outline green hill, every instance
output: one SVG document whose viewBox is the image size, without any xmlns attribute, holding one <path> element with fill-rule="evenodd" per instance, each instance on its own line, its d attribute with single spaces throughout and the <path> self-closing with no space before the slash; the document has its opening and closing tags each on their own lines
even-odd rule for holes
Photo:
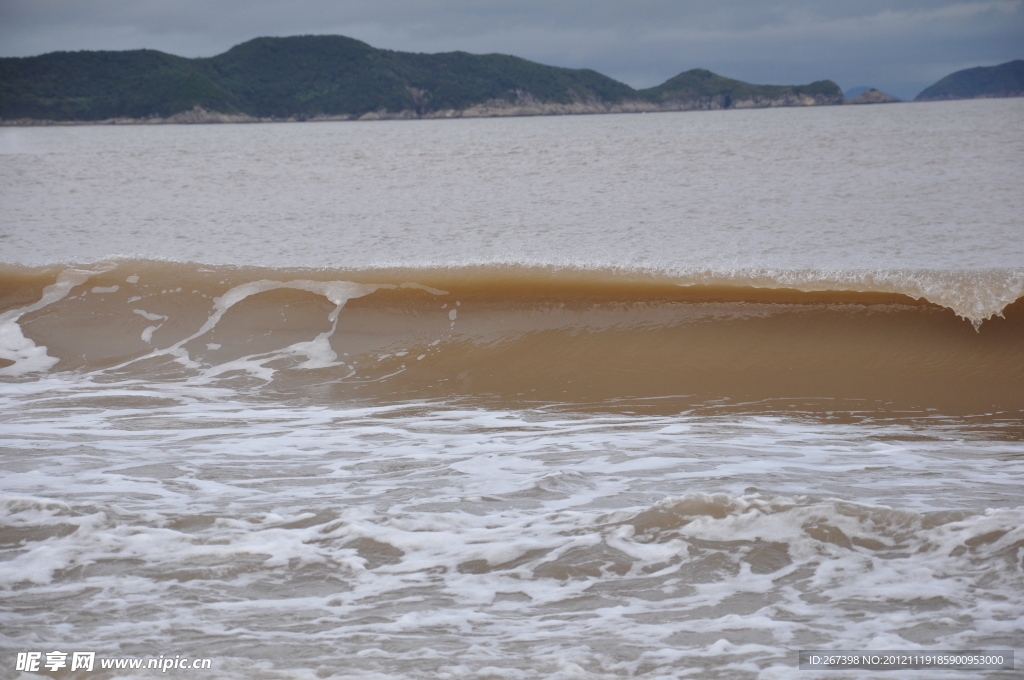
<svg viewBox="0 0 1024 680">
<path fill-rule="evenodd" d="M 504 54 L 474 55 L 463 52 L 416 54 L 377 49 L 360 41 L 340 36 L 302 36 L 285 38 L 256 38 L 211 58 L 189 59 L 150 50 L 115 52 L 57 52 L 36 57 L 0 59 L 0 120 L 100 121 L 110 119 L 164 119 L 192 115 L 188 120 L 208 120 L 213 113 L 233 115 L 235 119 L 282 119 L 384 117 L 439 117 L 465 115 L 514 115 L 522 113 L 587 113 L 843 103 L 837 85 L 826 80 L 806 86 L 757 86 L 725 78 L 703 70 L 688 71 L 655 88 L 638 91 L 592 70 L 551 67 Z"/>
<path fill-rule="evenodd" d="M 978 67 L 955 72 L 943 78 L 920 93 L 914 101 L 984 98 L 1018 97 L 1024 95 L 1024 60 L 1016 60 L 992 67 Z"/>
<path fill-rule="evenodd" d="M 361 42 L 338 36 L 308 36 L 291 38 L 258 38 L 204 61 L 238 109 L 259 116 L 363 114 L 381 110 L 390 112 L 413 111 L 418 115 L 445 110 L 460 110 L 492 100 L 514 101 L 527 94 L 538 101 L 564 103 L 583 101 L 618 101 L 632 94 L 631 88 L 592 71 L 549 67 L 508 55 L 473 55 L 461 52 L 428 55 L 379 50 Z"/>
<path fill-rule="evenodd" d="M 228 96 L 195 61 L 151 50 L 120 51 L 58 52 L 37 57 L 0 59 L 0 119 L 21 118 L 63 120 L 95 120 L 117 117 L 167 116 L 199 105 L 212 110 L 233 111 Z"/>
<path fill-rule="evenodd" d="M 196 60 L 198 66 L 206 69 L 229 94 L 229 100 L 237 109 L 257 117 L 288 117 L 296 114 L 315 115 L 361 114 L 375 109 L 400 110 L 409 106 L 411 97 L 388 54 L 359 41 L 338 36 L 307 36 L 281 39 L 261 38 L 249 41 L 213 58 Z"/>
<path fill-rule="evenodd" d="M 638 93 L 649 101 L 667 104 L 674 102 L 702 108 L 743 108 L 778 105 L 825 104 L 842 104 L 844 99 L 841 89 L 833 81 L 820 81 L 804 86 L 754 85 L 720 76 L 703 69 L 693 69 L 680 74 L 656 87 L 642 90 Z"/>
</svg>

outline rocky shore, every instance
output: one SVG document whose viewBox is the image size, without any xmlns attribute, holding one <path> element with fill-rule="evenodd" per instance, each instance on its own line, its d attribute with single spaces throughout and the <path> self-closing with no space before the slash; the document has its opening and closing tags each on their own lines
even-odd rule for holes
<svg viewBox="0 0 1024 680">
<path fill-rule="evenodd" d="M 101 120 L 46 120 L 28 119 L 0 120 L 0 126 L 136 125 L 185 124 L 234 124 L 257 123 L 438 119 L 547 116 L 552 115 L 581 115 L 670 112 L 841 105 L 843 97 L 801 94 L 772 98 L 758 97 L 736 100 L 721 95 L 686 101 L 672 101 L 657 103 L 638 99 L 612 103 L 594 101 L 568 103 L 542 102 L 528 96 L 521 97 L 515 101 L 493 100 L 462 109 L 449 109 L 419 113 L 410 109 L 395 112 L 383 110 L 357 115 L 296 115 L 285 117 L 260 117 L 243 114 L 210 111 L 200 106 L 166 117 L 153 116 L 136 118 L 120 117 Z"/>
</svg>

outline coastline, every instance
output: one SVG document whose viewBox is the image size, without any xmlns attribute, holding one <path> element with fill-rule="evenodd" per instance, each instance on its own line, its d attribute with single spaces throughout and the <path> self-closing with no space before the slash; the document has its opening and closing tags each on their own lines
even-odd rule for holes
<svg viewBox="0 0 1024 680">
<path fill-rule="evenodd" d="M 637 99 L 614 103 L 592 101 L 567 103 L 541 102 L 527 96 L 513 102 L 505 100 L 493 100 L 464 109 L 448 109 L 423 113 L 408 109 L 396 112 L 383 110 L 361 114 L 313 115 L 297 114 L 287 117 L 265 117 L 210 111 L 200 106 L 166 117 L 155 116 L 142 118 L 123 117 L 94 120 L 13 119 L 0 121 L 0 127 L 20 127 L 102 125 L 218 124 L 357 121 L 516 117 L 559 115 L 589 115 L 635 113 L 673 112 L 817 106 L 840 106 L 846 103 L 834 96 L 797 94 L 774 98 L 759 97 L 737 100 L 721 95 L 690 100 L 658 103 Z"/>
</svg>

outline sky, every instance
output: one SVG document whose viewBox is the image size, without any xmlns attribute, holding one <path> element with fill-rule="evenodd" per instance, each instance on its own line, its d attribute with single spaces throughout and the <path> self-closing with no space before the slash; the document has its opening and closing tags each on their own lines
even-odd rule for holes
<svg viewBox="0 0 1024 680">
<path fill-rule="evenodd" d="M 802 84 L 823 79 L 835 80 L 843 89 L 872 86 L 903 99 L 913 99 L 921 90 L 951 72 L 1024 58 L 1024 0 L 284 0 L 0 0 L 0 56 L 31 56 L 59 50 L 117 50 L 151 48 L 187 57 L 211 57 L 253 37 L 335 33 L 355 38 L 380 48 L 427 53 L 461 50 L 473 53 L 505 53 L 556 66 L 593 69 L 637 88 L 654 86 L 690 68 L 706 68 L 725 76 L 757 84 Z"/>
</svg>

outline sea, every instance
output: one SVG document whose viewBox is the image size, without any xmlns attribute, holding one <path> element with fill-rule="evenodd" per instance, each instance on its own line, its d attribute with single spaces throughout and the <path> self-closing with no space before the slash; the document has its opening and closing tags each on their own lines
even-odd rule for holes
<svg viewBox="0 0 1024 680">
<path fill-rule="evenodd" d="M 900 669 L 885 678 L 1019 678 L 1024 653 L 1024 98 L 865 106 L 491 119 L 214 125 L 89 125 L 0 128 L 0 678 L 437 679 L 818 679 L 875 676 L 869 671 L 797 670 L 800 650 L 896 650 L 910 654 L 1003 650 L 1016 652 L 1016 670 Z M 101 668 L 103 659 L 176 660 L 169 670 Z M 70 667 L 74 654 L 94 655 L 94 668 Z M 208 659 L 206 670 L 177 662 Z"/>
</svg>

